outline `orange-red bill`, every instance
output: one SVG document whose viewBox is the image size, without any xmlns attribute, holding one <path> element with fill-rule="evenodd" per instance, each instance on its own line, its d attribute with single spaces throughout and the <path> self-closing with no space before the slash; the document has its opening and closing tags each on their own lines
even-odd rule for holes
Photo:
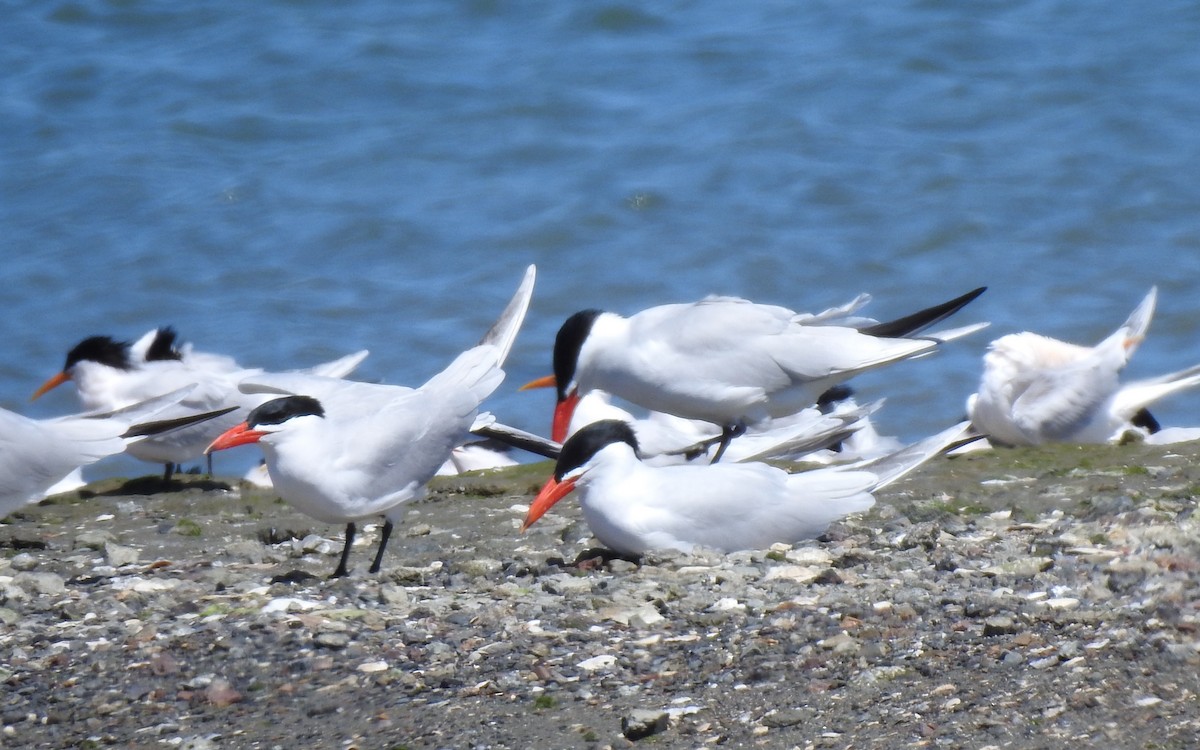
<svg viewBox="0 0 1200 750">
<path fill-rule="evenodd" d="M 32 396 L 30 400 L 35 400 L 47 392 L 69 380 L 70 376 L 64 371 L 55 375 L 50 378 L 38 388 Z"/>
<path fill-rule="evenodd" d="M 529 382 L 519 388 L 521 391 L 541 388 L 556 387 L 556 379 L 554 375 L 548 375 Z"/>
<path fill-rule="evenodd" d="M 247 423 L 243 422 L 230 428 L 215 439 L 205 450 L 206 455 L 216 451 L 256 442 L 267 433 L 262 431 L 253 430 L 248 427 Z"/>
<path fill-rule="evenodd" d="M 552 476 L 547 481 L 531 504 L 521 528 L 522 533 L 547 512 L 550 508 L 574 489 L 576 482 L 576 478 L 567 478 L 560 482 Z"/>
<path fill-rule="evenodd" d="M 560 444 L 565 442 L 572 416 L 580 399 L 579 393 L 573 391 L 556 404 L 553 418 L 551 438 Z"/>
</svg>

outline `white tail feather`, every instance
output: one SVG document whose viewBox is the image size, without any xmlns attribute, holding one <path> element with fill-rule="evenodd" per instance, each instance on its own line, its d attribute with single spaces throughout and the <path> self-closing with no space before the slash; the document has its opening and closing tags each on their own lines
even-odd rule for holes
<svg viewBox="0 0 1200 750">
<path fill-rule="evenodd" d="M 502 366 L 510 352 L 529 307 L 536 277 L 536 266 L 529 265 L 520 285 L 512 298 L 497 320 L 481 340 L 479 344 L 495 346 L 499 350 L 498 364 Z"/>
</svg>

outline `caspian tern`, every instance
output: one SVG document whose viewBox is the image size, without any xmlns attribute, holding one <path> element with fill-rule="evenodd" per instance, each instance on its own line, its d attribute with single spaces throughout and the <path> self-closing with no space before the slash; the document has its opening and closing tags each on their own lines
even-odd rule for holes
<svg viewBox="0 0 1200 750">
<path fill-rule="evenodd" d="M 239 392 L 238 383 L 245 378 L 260 374 L 262 370 L 241 368 L 229 357 L 175 348 L 175 332 L 169 328 L 159 328 L 146 334 L 133 344 L 106 336 L 93 336 L 83 340 L 69 351 L 62 371 L 46 381 L 33 395 L 34 399 L 70 379 L 75 385 L 84 410 L 114 410 L 190 385 L 196 386 L 188 396 L 170 409 L 165 416 L 176 417 L 234 407 L 249 410 L 265 401 L 266 397 Z M 199 456 L 215 437 L 245 417 L 243 412 L 131 444 L 127 452 L 142 461 L 165 464 L 164 482 L 169 481 L 176 465 Z M 305 372 L 340 378 L 353 371 L 369 353 L 364 350 L 315 367 Z"/>
<path fill-rule="evenodd" d="M 536 269 L 530 266 L 513 300 L 481 344 L 460 355 L 448 367 L 417 389 L 291 374 L 250 378 L 241 385 L 246 390 L 284 395 L 256 407 L 245 420 L 216 438 L 207 450 L 214 451 L 255 442 L 261 446 L 274 488 L 286 502 L 322 522 L 346 524 L 345 544 L 334 577 L 347 575 L 347 562 L 359 521 L 381 515 L 386 519 L 370 573 L 379 572 L 385 548 L 404 503 L 424 495 L 425 485 L 458 447 L 470 439 L 472 426 L 492 421 L 490 415 L 479 415 L 478 406 L 497 388 L 505 376 L 501 368 L 526 313 L 533 288 Z"/>
<path fill-rule="evenodd" d="M 450 456 L 436 472 L 436 476 L 456 476 L 464 473 L 517 465 L 518 461 L 511 455 L 511 447 L 500 442 L 488 439 L 479 439 L 454 448 Z M 242 480 L 262 489 L 272 489 L 273 485 L 264 460 L 247 471 Z"/>
<path fill-rule="evenodd" d="M 725 460 L 735 462 L 771 460 L 803 460 L 808 454 L 828 448 L 847 440 L 869 421 L 869 415 L 878 409 L 880 403 L 863 407 L 851 406 L 826 413 L 815 407 L 806 408 L 795 414 L 750 426 L 742 437 L 731 443 L 724 456 Z M 594 389 L 581 397 L 571 419 L 568 437 L 589 424 L 606 419 L 616 419 L 630 423 L 638 442 L 640 455 L 644 462 L 659 466 L 711 459 L 714 438 L 720 431 L 720 427 L 708 422 L 686 419 L 661 412 L 650 412 L 644 417 L 638 417 L 612 403 L 611 394 Z"/>
<path fill-rule="evenodd" d="M 179 345 L 177 332 L 170 326 L 152 329 L 130 345 L 129 358 L 135 364 L 140 365 L 150 361 L 178 361 L 211 370 L 227 372 L 245 370 L 234 358 L 225 355 L 195 350 L 190 341 Z"/>
<path fill-rule="evenodd" d="M 508 446 L 484 440 L 477 440 L 455 447 L 450 456 L 437 471 L 437 476 L 454 476 L 467 472 L 512 466 L 518 463 L 512 456 Z"/>
<path fill-rule="evenodd" d="M 696 303 L 655 306 L 627 318 L 598 310 L 584 310 L 569 317 L 557 333 L 553 351 L 553 375 L 527 384 L 524 388 L 555 386 L 558 392 L 551 437 L 562 442 L 579 397 L 596 388 L 648 409 L 711 422 L 722 427 L 716 461 L 732 439 L 751 425 L 768 418 L 790 415 L 814 404 L 824 392 L 857 374 L 898 361 L 928 354 L 942 342 L 979 330 L 984 324 L 917 338 L 911 336 L 948 317 L 984 292 L 984 286 L 953 300 L 886 323 L 840 325 L 837 321 L 865 303 L 865 295 L 845 306 L 818 315 L 800 314 L 784 308 L 727 297 L 710 297 Z"/>
<path fill-rule="evenodd" d="M 654 467 L 639 461 L 637 440 L 627 422 L 606 419 L 586 427 L 565 442 L 554 473 L 530 506 L 522 527 L 523 532 L 572 490 L 578 490 L 583 514 L 591 531 L 603 545 L 623 555 L 636 556 L 653 549 L 674 549 L 689 552 L 697 545 L 723 551 L 765 548 L 775 543 L 789 543 L 821 535 L 832 521 L 875 504 L 871 493 L 896 480 L 960 440 L 968 428 L 965 422 L 885 458 L 843 467 L 817 469 L 795 474 L 761 463 L 726 463 Z"/>
<path fill-rule="evenodd" d="M 160 419 L 162 415 L 188 394 L 189 387 L 112 412 L 104 413 L 95 412 L 42 420 L 31 419 L 0 408 L 0 518 L 28 503 L 42 498 L 54 485 L 80 467 L 121 452 L 149 436 L 220 416 L 221 412 L 191 415 L 180 419 Z"/>
<path fill-rule="evenodd" d="M 1166 375 L 1122 384 L 1118 378 L 1131 356 L 1144 339 L 1154 312 L 1158 292 L 1154 287 L 1115 332 L 1093 347 L 1080 346 L 1030 332 L 1006 335 L 992 342 L 984 359 L 984 367 L 978 391 L 967 399 L 967 412 L 976 429 L 988 435 L 990 442 L 1003 445 L 1035 445 L 1050 442 L 1104 443 L 1157 432 L 1160 427 L 1146 407 L 1160 399 L 1200 384 L 1200 365 Z"/>
</svg>

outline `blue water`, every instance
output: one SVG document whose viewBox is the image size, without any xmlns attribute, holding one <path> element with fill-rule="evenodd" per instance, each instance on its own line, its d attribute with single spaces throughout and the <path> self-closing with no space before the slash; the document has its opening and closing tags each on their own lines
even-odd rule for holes
<svg viewBox="0 0 1200 750">
<path fill-rule="evenodd" d="M 509 380 L 487 405 L 506 421 L 542 432 L 549 428 L 549 393 L 515 393 L 518 384 L 548 372 L 552 336 L 565 315 L 586 306 L 625 312 L 720 291 L 810 311 L 870 290 L 876 316 L 891 317 L 987 283 L 991 290 L 957 319 L 993 321 L 992 329 L 924 361 L 905 364 L 859 382 L 864 398 L 890 397 L 880 420 L 883 431 L 914 439 L 960 417 L 989 339 L 1022 328 L 1089 343 L 1115 328 L 1153 283 L 1162 292 L 1155 325 L 1128 372 L 1136 378 L 1200 362 L 1196 289 L 1200 268 L 1200 6 L 1189 2 L 1110 3 L 914 1 L 875 5 L 791 2 L 634 4 L 411 1 L 208 3 L 42 0 L 7 3 L 0 29 L 0 306 L 6 314 L 0 405 L 39 417 L 75 410 L 69 387 L 30 405 L 28 396 L 80 338 L 99 332 L 132 339 L 155 325 L 173 324 L 198 347 L 272 369 L 302 366 L 363 347 L 373 350 L 360 377 L 410 385 L 421 382 L 481 336 L 531 262 L 541 270 L 533 308 L 509 365 Z M 1200 424 L 1200 395 L 1160 405 L 1164 424 Z"/>
</svg>

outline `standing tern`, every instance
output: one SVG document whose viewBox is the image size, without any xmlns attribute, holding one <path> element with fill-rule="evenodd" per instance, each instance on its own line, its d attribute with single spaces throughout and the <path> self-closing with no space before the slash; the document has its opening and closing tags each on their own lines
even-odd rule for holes
<svg viewBox="0 0 1200 750">
<path fill-rule="evenodd" d="M 639 461 L 637 439 L 627 422 L 606 419 L 583 428 L 564 443 L 554 474 L 531 504 L 521 530 L 525 530 L 572 490 L 578 490 L 583 514 L 590 530 L 603 545 L 623 555 L 635 556 L 654 549 L 677 549 L 688 553 L 697 545 L 724 551 L 765 548 L 775 543 L 789 543 L 818 536 L 835 520 L 853 512 L 866 510 L 875 503 L 871 493 L 893 482 L 961 440 L 968 426 L 965 422 L 889 456 L 844 467 L 824 468 L 793 474 L 763 463 L 725 463 L 655 467 Z"/>
<path fill-rule="evenodd" d="M 479 414 L 478 407 L 499 385 L 505 376 L 501 368 L 527 311 L 536 272 L 530 265 L 514 299 L 480 344 L 458 356 L 448 367 L 417 389 L 291 374 L 250 378 L 241 386 L 246 390 L 282 395 L 259 406 L 242 422 L 217 437 L 208 448 L 210 452 L 250 443 L 260 444 L 273 486 L 285 501 L 321 522 L 346 524 L 345 543 L 334 577 L 347 575 L 347 562 L 359 520 L 383 515 L 385 522 L 370 573 L 377 573 L 402 505 L 425 494 L 425 485 L 458 447 L 472 438 L 471 427 L 491 422 L 491 415 Z"/>
<path fill-rule="evenodd" d="M 722 428 L 715 463 L 733 438 L 743 433 L 747 426 L 771 417 L 788 416 L 814 404 L 825 391 L 860 373 L 895 362 L 928 354 L 939 344 L 981 329 L 984 323 L 918 338 L 912 336 L 947 317 L 981 295 L 985 286 L 957 298 L 886 323 L 841 322 L 835 313 L 849 314 L 867 300 L 864 295 L 843 308 L 813 316 L 731 297 L 710 297 L 694 304 L 675 304 L 649 308 L 628 318 L 598 310 L 584 310 L 569 317 L 557 333 L 553 350 L 553 375 L 526 384 L 523 388 L 554 387 L 558 390 L 551 437 L 562 442 L 580 396 L 599 388 L 647 409 L 714 423 Z"/>
<path fill-rule="evenodd" d="M 1028 332 L 1009 334 L 992 342 L 984 359 L 984 367 L 978 391 L 967 399 L 968 415 L 977 430 L 988 435 L 991 442 L 1004 445 L 1035 445 L 1051 442 L 1099 443 L 1124 440 L 1130 435 L 1141 437 L 1159 431 L 1159 424 L 1146 408 L 1161 398 L 1200 384 L 1200 365 L 1165 375 L 1121 384 L 1119 375 L 1144 339 L 1154 312 L 1158 292 L 1154 287 L 1116 331 L 1091 348 Z"/>
<path fill-rule="evenodd" d="M 187 395 L 190 387 L 139 403 L 114 412 L 94 412 L 42 420 L 31 419 L 0 408 L 0 519 L 19 507 L 42 498 L 50 488 L 77 469 L 111 455 L 123 452 L 130 446 L 151 436 L 220 416 L 221 412 L 193 415 L 178 419 L 160 419 L 163 413 Z"/>
<path fill-rule="evenodd" d="M 68 380 L 74 383 L 84 410 L 114 410 L 191 385 L 195 386 L 186 397 L 169 409 L 167 416 L 176 417 L 235 407 L 246 411 L 149 438 L 130 445 L 128 453 L 141 460 L 165 465 L 163 481 L 169 481 L 176 466 L 199 456 L 215 437 L 245 417 L 244 413 L 265 401 L 266 397 L 241 393 L 238 388 L 238 382 L 263 370 L 241 368 L 231 358 L 175 347 L 175 332 L 169 327 L 152 330 L 133 343 L 106 336 L 87 337 L 68 352 L 62 371 L 48 379 L 33 395 L 35 399 Z M 315 367 L 305 372 L 341 378 L 353 371 L 369 353 L 364 350 Z"/>
</svg>

